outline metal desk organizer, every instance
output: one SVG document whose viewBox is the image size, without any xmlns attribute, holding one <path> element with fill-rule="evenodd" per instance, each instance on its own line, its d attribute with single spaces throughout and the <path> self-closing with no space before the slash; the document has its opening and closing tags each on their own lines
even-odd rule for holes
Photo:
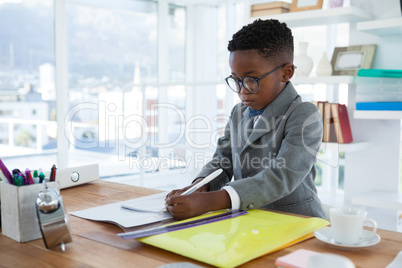
<svg viewBox="0 0 402 268">
<path fill-rule="evenodd" d="M 60 195 L 57 191 L 53 189 L 48 187 L 44 181 L 44 189 L 39 193 L 36 201 L 36 205 L 37 217 L 40 229 L 45 246 L 50 249 L 60 246 L 62 251 L 65 252 L 65 244 L 72 242 L 72 237 L 70 228 L 68 223 L 68 219 L 66 215 L 64 205 L 62 199 Z"/>
</svg>

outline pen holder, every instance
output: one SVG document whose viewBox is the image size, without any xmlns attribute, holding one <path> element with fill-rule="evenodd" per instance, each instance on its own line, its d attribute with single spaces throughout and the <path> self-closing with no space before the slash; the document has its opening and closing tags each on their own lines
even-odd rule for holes
<svg viewBox="0 0 402 268">
<path fill-rule="evenodd" d="M 17 186 L 3 182 L 1 188 L 1 222 L 2 224 L 1 229 L 3 234 L 18 242 L 25 242 L 37 239 L 42 238 L 37 218 L 36 206 L 36 202 L 39 192 L 43 190 L 44 188 L 43 184 L 37 184 L 21 186 Z M 57 182 L 48 182 L 46 183 L 48 187 L 59 191 L 59 183 Z"/>
</svg>

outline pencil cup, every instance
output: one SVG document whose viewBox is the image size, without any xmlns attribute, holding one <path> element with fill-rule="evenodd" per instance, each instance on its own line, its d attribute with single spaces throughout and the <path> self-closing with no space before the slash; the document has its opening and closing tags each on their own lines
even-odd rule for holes
<svg viewBox="0 0 402 268">
<path fill-rule="evenodd" d="M 42 238 L 37 218 L 36 205 L 36 200 L 40 191 L 44 190 L 44 185 L 40 184 L 36 184 L 23 186 L 17 186 L 3 182 L 1 186 L 1 222 L 2 224 L 1 229 L 3 234 L 18 242 L 25 242 L 37 239 Z M 57 182 L 46 182 L 47 186 L 56 190 L 59 191 L 59 183 Z"/>
</svg>

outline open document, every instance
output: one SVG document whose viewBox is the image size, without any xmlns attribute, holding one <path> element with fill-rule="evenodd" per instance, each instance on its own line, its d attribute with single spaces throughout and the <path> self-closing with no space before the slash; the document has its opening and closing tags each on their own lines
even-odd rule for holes
<svg viewBox="0 0 402 268">
<path fill-rule="evenodd" d="M 165 200 L 164 201 L 167 192 L 157 194 L 148 196 L 100 206 L 74 212 L 70 212 L 72 215 L 90 220 L 110 222 L 118 225 L 123 228 L 129 228 L 143 225 L 157 222 L 173 218 L 170 213 L 163 211 Z M 123 206 L 130 205 L 130 209 L 123 208 Z"/>
<path fill-rule="evenodd" d="M 168 194 L 164 192 L 164 193 L 157 194 L 135 199 L 129 200 L 123 203 L 122 206 L 123 208 L 142 212 L 151 212 L 158 213 L 164 211 L 165 201 L 165 196 Z"/>
</svg>

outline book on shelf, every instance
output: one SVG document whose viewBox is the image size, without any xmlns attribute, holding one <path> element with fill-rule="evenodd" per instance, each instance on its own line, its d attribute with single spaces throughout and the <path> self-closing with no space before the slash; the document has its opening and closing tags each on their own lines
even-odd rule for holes
<svg viewBox="0 0 402 268">
<path fill-rule="evenodd" d="M 353 142 L 353 140 L 350 123 L 349 120 L 348 113 L 346 105 L 333 103 L 331 105 L 330 103 L 331 109 L 331 110 L 334 122 L 336 136 L 338 143 L 343 143 L 341 144 Z"/>
<path fill-rule="evenodd" d="M 290 9 L 291 4 L 283 1 L 276 1 L 274 2 L 269 2 L 265 3 L 257 4 L 252 5 L 252 11 L 259 10 L 271 9 L 276 8 L 281 8 Z"/>
<path fill-rule="evenodd" d="M 369 110 L 388 111 L 402 111 L 402 102 L 357 102 L 356 105 L 356 110 Z"/>
<path fill-rule="evenodd" d="M 277 14 L 288 13 L 289 11 L 288 9 L 278 8 L 276 9 L 272 9 L 260 10 L 252 11 L 251 13 L 251 17 L 259 17 L 273 15 Z"/>
<path fill-rule="evenodd" d="M 324 122 L 324 106 L 326 102 L 327 104 L 327 101 L 318 101 L 317 103 L 317 107 L 318 107 L 320 114 L 321 112 L 322 118 L 322 122 Z"/>
<path fill-rule="evenodd" d="M 359 69 L 357 73 L 357 76 L 364 77 L 381 77 L 398 78 L 402 78 L 402 70 L 397 70 L 377 69 Z"/>
<path fill-rule="evenodd" d="M 282 1 L 278 1 L 274 2 L 271 2 L 259 4 L 252 5 L 251 16 L 252 17 L 256 17 L 272 15 L 277 14 L 285 13 L 289 12 L 290 6 L 290 4 Z"/>
<path fill-rule="evenodd" d="M 323 135 L 322 142 L 335 142 L 343 144 L 344 143 L 349 143 L 353 141 L 350 123 L 346 105 L 334 103 L 330 103 L 327 101 L 313 101 L 312 103 L 316 105 L 318 109 L 322 116 L 323 128 Z"/>
<path fill-rule="evenodd" d="M 323 142 L 337 142 L 337 138 L 335 129 L 335 125 L 334 118 L 331 111 L 331 105 L 329 102 L 325 102 L 324 105 L 324 112 L 323 131 Z"/>
<path fill-rule="evenodd" d="M 312 102 L 318 109 L 322 117 L 322 123 L 324 120 L 324 103 L 327 101 L 312 101 Z"/>
</svg>

